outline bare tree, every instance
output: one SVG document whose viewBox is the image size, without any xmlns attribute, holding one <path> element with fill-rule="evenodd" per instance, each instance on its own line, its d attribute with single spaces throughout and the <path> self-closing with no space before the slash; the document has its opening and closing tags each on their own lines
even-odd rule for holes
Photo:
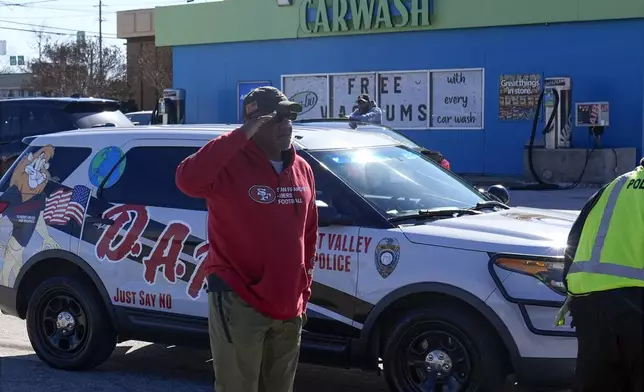
<svg viewBox="0 0 644 392">
<path fill-rule="evenodd" d="M 48 96 L 69 96 L 73 94 L 79 94 L 84 96 L 107 97 L 117 99 L 127 99 L 126 68 L 123 55 L 117 46 L 103 47 L 102 52 L 103 73 L 99 75 L 99 57 L 100 51 L 98 41 L 94 39 L 55 41 L 47 39 L 42 43 L 41 58 L 29 62 L 26 68 L 32 77 L 27 86 Z"/>
<path fill-rule="evenodd" d="M 136 64 L 138 68 L 138 74 L 144 84 L 151 87 L 155 94 L 155 100 L 158 100 L 162 95 L 164 89 L 172 86 L 172 48 L 168 47 L 158 47 L 157 48 L 153 42 L 141 44 L 141 52 Z"/>
<path fill-rule="evenodd" d="M 0 66 L 0 75 L 5 74 L 9 74 L 14 73 L 10 67 L 8 66 Z"/>
</svg>

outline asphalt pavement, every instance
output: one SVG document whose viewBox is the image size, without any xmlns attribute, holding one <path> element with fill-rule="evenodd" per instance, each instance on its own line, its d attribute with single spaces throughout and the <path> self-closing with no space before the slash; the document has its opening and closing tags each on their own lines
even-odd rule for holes
<svg viewBox="0 0 644 392">
<path fill-rule="evenodd" d="M 576 189 L 564 190 L 534 191 L 510 191 L 510 197 L 509 206 L 523 206 L 527 207 L 551 209 L 568 210 L 580 210 L 586 202 L 598 189 L 596 188 L 574 188 Z"/>
<path fill-rule="evenodd" d="M 26 332 L 24 321 L 8 316 L 0 315 L 0 392 L 182 392 L 213 392 L 214 379 L 211 360 L 207 349 L 197 350 L 173 346 L 169 347 L 133 341 L 126 342 L 119 344 L 110 359 L 95 370 L 82 372 L 69 372 L 52 369 L 40 361 L 31 348 Z M 375 373 L 302 364 L 298 370 L 295 385 L 295 392 L 389 392 L 385 384 L 384 378 Z M 500 392 L 557 392 L 555 391 L 536 391 L 513 386 L 509 383 L 505 390 Z"/>
<path fill-rule="evenodd" d="M 33 352 L 26 333 L 24 321 L 8 316 L 0 315 L 0 392 L 124 392 L 128 391 L 147 392 L 213 392 L 213 376 L 211 359 L 208 350 L 197 350 L 178 347 L 168 347 L 140 342 L 129 341 L 118 345 L 110 360 L 95 370 L 86 372 L 70 372 L 55 370 L 43 364 Z M 336 392 L 355 392 L 359 391 L 382 392 L 387 391 L 383 378 L 375 374 L 353 370 L 336 369 L 307 365 L 302 365 L 298 371 L 296 386 L 296 391 L 319 392 L 332 390 Z"/>
<path fill-rule="evenodd" d="M 0 392 L 7 392 L 124 392 L 128 391 L 147 392 L 213 392 L 213 374 L 208 350 L 195 350 L 178 347 L 170 347 L 130 341 L 120 344 L 110 359 L 96 370 L 85 372 L 68 372 L 51 369 L 42 363 L 33 352 L 26 333 L 24 321 L 0 314 Z M 374 373 L 351 370 L 327 368 L 309 365 L 301 365 L 298 371 L 295 392 L 365 392 L 387 392 L 384 378 Z M 511 191 L 510 205 L 572 210 L 579 210 L 595 190 L 582 188 L 568 191 Z M 508 387 L 508 391 L 519 392 L 518 388 Z"/>
</svg>

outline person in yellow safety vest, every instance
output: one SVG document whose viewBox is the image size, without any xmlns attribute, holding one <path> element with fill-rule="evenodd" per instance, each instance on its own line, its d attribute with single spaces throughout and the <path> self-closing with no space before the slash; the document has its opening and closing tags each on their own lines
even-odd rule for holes
<svg viewBox="0 0 644 392">
<path fill-rule="evenodd" d="M 644 157 L 636 169 L 617 178 L 602 188 L 588 200 L 571 230 L 565 255 L 564 279 L 569 295 L 569 306 L 578 341 L 577 362 L 573 392 L 644 392 L 642 381 L 644 348 L 642 340 L 644 292 Z"/>
</svg>

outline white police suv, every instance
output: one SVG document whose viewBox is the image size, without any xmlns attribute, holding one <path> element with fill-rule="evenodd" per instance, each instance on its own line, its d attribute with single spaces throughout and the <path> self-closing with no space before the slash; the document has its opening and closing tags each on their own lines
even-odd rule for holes
<svg viewBox="0 0 644 392">
<path fill-rule="evenodd" d="M 485 391 L 498 392 L 507 374 L 516 374 L 520 380 L 556 385 L 569 381 L 577 351 L 573 328 L 553 327 L 558 306 L 564 301 L 561 281 L 563 245 L 576 214 L 525 208 L 510 208 L 396 140 L 382 134 L 342 130 L 327 126 L 294 126 L 294 140 L 299 154 L 311 164 L 316 177 L 319 214 L 318 254 L 308 322 L 302 341 L 303 361 L 376 370 L 381 364 L 392 391 Z M 131 339 L 207 347 L 207 302 L 203 261 L 207 251 L 205 201 L 184 196 L 174 185 L 175 166 L 209 140 L 234 128 L 230 126 L 175 126 L 80 130 L 27 138 L 27 147 L 0 182 L 0 310 L 26 320 L 29 337 L 38 356 L 52 367 L 78 370 L 98 366 L 110 356 L 117 342 Z"/>
</svg>

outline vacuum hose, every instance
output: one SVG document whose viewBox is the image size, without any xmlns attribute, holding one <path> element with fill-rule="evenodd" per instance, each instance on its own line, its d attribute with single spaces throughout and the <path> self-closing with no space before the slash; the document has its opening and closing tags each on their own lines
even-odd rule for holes
<svg viewBox="0 0 644 392">
<path fill-rule="evenodd" d="M 543 89 L 539 96 L 533 120 L 532 128 L 528 148 L 528 163 L 530 172 L 537 183 L 533 184 L 515 187 L 511 187 L 510 190 L 563 190 L 572 189 L 578 186 L 582 179 L 588 164 L 589 158 L 595 148 L 594 148 L 587 153 L 583 169 L 578 179 L 573 183 L 564 187 L 558 185 L 545 182 L 538 174 L 534 166 L 533 157 L 534 144 L 536 136 L 541 109 L 543 102 L 545 91 Z M 553 88 L 552 92 L 554 96 L 554 106 L 550 115 L 542 132 L 543 137 L 548 133 L 553 131 L 551 127 L 556 117 L 560 102 L 560 98 L 557 91 Z"/>
</svg>

